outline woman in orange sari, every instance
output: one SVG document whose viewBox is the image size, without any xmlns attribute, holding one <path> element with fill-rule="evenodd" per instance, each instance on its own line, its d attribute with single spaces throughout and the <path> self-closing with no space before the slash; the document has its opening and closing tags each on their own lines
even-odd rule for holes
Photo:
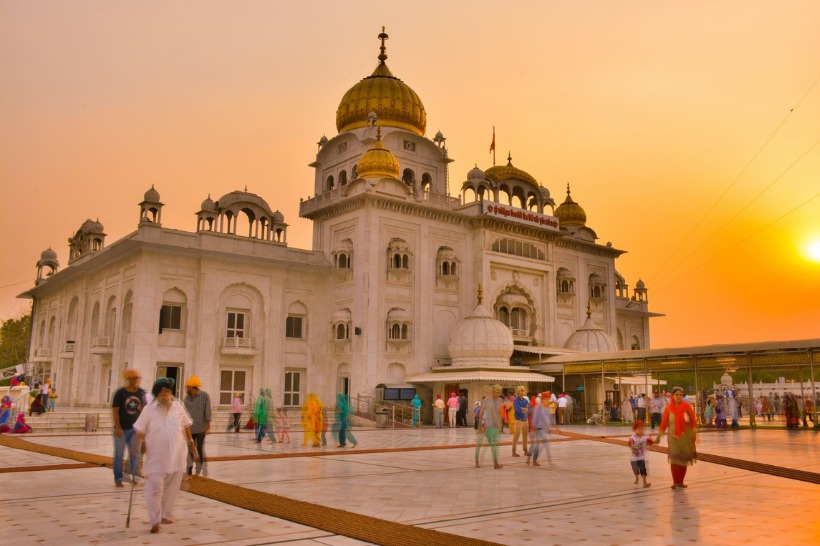
<svg viewBox="0 0 820 546">
<path fill-rule="evenodd" d="M 670 464 L 673 481 L 672 490 L 686 488 L 684 481 L 688 466 L 692 465 L 696 460 L 697 422 L 695 412 L 689 403 L 683 400 L 683 389 L 677 386 L 673 388 L 671 401 L 664 411 L 661 424 L 655 441 L 656 445 L 663 435 L 668 432 L 668 459 Z"/>
<path fill-rule="evenodd" d="M 302 423 L 304 431 L 303 445 L 307 447 L 308 441 L 311 441 L 313 447 L 321 447 L 321 441 L 320 434 L 323 427 L 323 421 L 322 416 L 323 406 L 316 393 L 308 393 L 305 404 L 302 408 Z"/>
</svg>

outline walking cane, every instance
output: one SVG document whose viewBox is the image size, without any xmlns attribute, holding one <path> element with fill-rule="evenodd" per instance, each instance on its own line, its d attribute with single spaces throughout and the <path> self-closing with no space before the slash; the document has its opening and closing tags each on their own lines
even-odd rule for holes
<svg viewBox="0 0 820 546">
<path fill-rule="evenodd" d="M 135 480 L 132 474 L 131 486 L 128 509 L 127 517 L 125 527 L 128 528 L 130 527 L 130 521 L 133 498 Z"/>
</svg>

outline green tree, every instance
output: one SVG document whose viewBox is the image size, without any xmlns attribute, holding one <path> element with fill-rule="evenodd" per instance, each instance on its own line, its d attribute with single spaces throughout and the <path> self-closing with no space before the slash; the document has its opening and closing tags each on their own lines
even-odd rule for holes
<svg viewBox="0 0 820 546">
<path fill-rule="evenodd" d="M 27 362 L 29 343 L 30 321 L 30 315 L 26 314 L 16 318 L 11 318 L 2 322 L 0 326 L 0 369 L 2 369 Z"/>
</svg>

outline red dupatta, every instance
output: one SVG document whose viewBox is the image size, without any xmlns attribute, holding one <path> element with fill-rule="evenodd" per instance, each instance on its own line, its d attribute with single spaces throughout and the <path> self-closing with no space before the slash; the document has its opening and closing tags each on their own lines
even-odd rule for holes
<svg viewBox="0 0 820 546">
<path fill-rule="evenodd" d="M 671 412 L 675 417 L 675 429 L 674 434 L 677 439 L 684 433 L 696 426 L 696 417 L 694 411 L 689 403 L 685 401 L 681 401 L 680 405 L 676 405 L 672 399 L 664 412 L 660 428 L 661 432 L 667 430 L 669 423 L 669 416 Z M 689 423 L 686 422 L 686 415 L 689 419 Z"/>
</svg>

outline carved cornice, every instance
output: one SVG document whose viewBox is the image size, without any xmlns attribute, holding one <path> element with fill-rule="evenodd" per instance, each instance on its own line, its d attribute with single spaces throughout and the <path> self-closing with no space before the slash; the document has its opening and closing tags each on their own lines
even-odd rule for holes
<svg viewBox="0 0 820 546">
<path fill-rule="evenodd" d="M 611 258 L 616 258 L 625 253 L 625 251 L 613 248 L 575 239 L 569 236 L 560 236 L 557 241 L 557 246 L 563 248 Z"/>
</svg>

